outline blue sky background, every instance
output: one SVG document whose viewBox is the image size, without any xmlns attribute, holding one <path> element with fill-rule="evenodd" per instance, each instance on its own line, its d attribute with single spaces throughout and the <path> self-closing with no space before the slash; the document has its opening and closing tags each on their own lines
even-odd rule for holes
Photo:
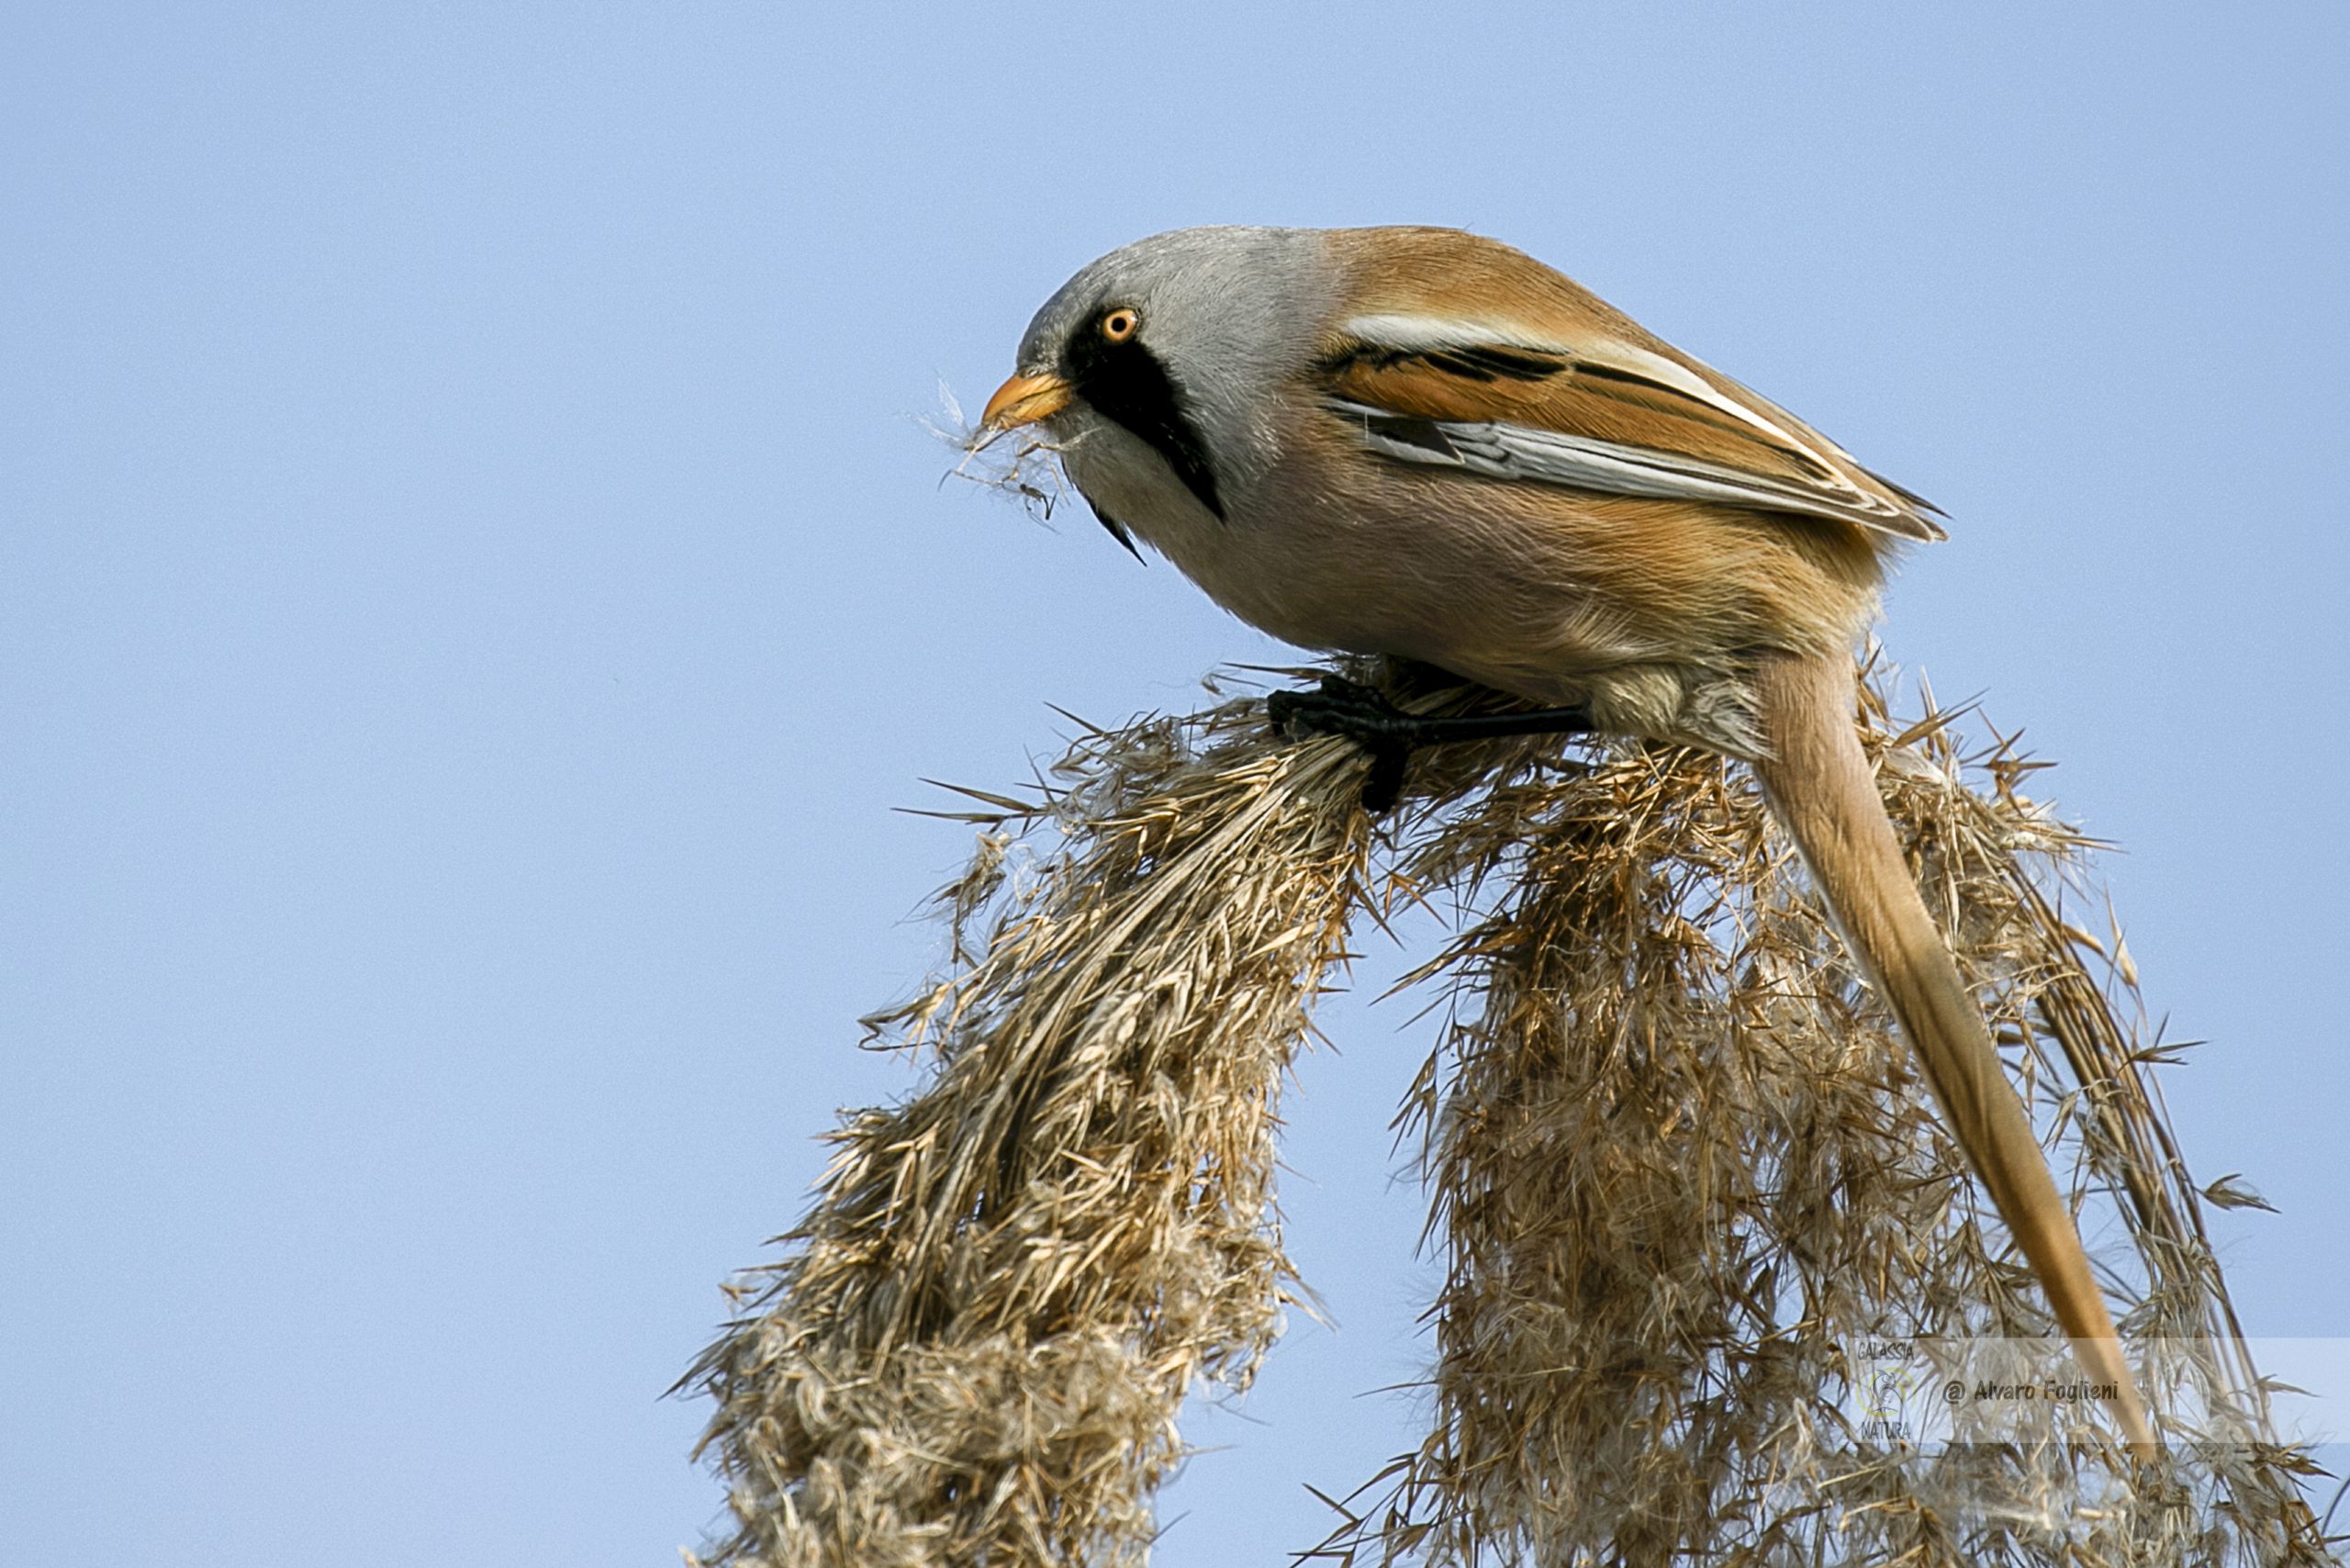
<svg viewBox="0 0 2350 1568">
<path fill-rule="evenodd" d="M 927 800 L 918 777 L 1008 783 L 1059 742 L 1050 701 L 1101 719 L 1179 702 L 1215 661 L 1282 657 L 1159 565 L 1139 568 L 1081 515 L 1049 527 L 960 484 L 920 426 L 943 375 L 970 404 L 994 386 L 1031 311 L 1077 264 L 1141 233 L 1201 221 L 1459 223 L 1532 250 L 1946 507 L 1953 538 L 1915 555 L 1888 599 L 1889 647 L 2063 761 L 2047 791 L 2128 853 L 2107 865 L 2153 1004 L 2205 1049 L 2166 1083 L 2198 1175 L 2243 1171 L 2285 1211 L 2218 1221 L 2236 1298 L 2255 1335 L 2344 1334 L 2343 805 L 2345 14 L 2339 6 L 1704 5 L 841 7 L 736 5 L 252 6 L 17 4 L 0 27 L 0 1560 L 196 1563 L 666 1562 L 717 1514 L 718 1487 L 686 1461 L 704 1409 L 659 1398 L 722 1316 L 717 1282 L 798 1215 L 834 1110 L 902 1091 L 902 1069 L 854 1049 L 856 1016 L 906 991 L 937 951 L 911 912 L 962 857 L 961 830 L 889 810 Z M 1348 998 L 1290 1106 L 1292 1249 L 1341 1327 L 1300 1323 L 1169 1501 L 1163 1563 L 1276 1562 L 1325 1522 L 1300 1483 L 1342 1492 L 1414 1439 L 1409 1402 L 1366 1392 L 1415 1375 L 1427 1274 L 1384 1126 L 1427 1036 Z"/>
</svg>

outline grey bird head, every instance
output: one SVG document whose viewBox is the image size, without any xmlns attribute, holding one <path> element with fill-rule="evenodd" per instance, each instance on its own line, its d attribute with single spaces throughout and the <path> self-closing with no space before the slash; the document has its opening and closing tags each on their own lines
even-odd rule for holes
<svg viewBox="0 0 2350 1568">
<path fill-rule="evenodd" d="M 1267 421 L 1276 386 L 1304 368 L 1314 349 L 1299 324 L 1326 320 L 1335 296 L 1334 270 L 1319 230 L 1214 226 L 1170 231 L 1135 242 L 1089 263 L 1056 292 L 1034 318 L 1019 347 L 1015 375 L 989 403 L 981 427 L 988 432 L 1039 422 L 1078 467 L 1106 459 L 1130 467 L 1157 463 L 1210 511 L 1221 515 L 1229 494 L 1262 476 L 1276 456 L 1278 433 Z"/>
</svg>

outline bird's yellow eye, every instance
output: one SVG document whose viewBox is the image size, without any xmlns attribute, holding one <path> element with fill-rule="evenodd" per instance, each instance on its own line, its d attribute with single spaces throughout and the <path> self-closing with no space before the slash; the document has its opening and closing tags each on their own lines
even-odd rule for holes
<svg viewBox="0 0 2350 1568">
<path fill-rule="evenodd" d="M 1140 319 L 1137 312 L 1130 308 L 1121 308 L 1110 311 L 1102 318 L 1099 330 L 1105 340 L 1113 343 L 1122 343 L 1133 338 L 1139 330 Z"/>
</svg>

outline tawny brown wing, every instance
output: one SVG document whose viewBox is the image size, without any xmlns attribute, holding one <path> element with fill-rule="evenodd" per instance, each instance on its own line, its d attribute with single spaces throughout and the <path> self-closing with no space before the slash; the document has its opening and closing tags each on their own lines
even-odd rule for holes
<svg viewBox="0 0 2350 1568">
<path fill-rule="evenodd" d="M 1914 539 L 1942 538 L 1923 500 L 1874 476 L 1802 422 L 1726 378 L 1706 375 L 1637 343 L 1599 335 L 1581 343 L 1544 342 L 1466 321 L 1390 315 L 1351 319 L 1317 367 L 1328 402 L 1374 451 L 1401 461 L 1458 467 L 1490 476 L 1624 494 L 1712 501 L 1830 518 Z"/>
</svg>

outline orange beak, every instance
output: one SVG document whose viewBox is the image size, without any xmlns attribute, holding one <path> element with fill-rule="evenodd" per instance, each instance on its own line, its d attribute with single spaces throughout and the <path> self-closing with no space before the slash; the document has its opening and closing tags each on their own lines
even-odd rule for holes
<svg viewBox="0 0 2350 1568">
<path fill-rule="evenodd" d="M 985 406 L 980 428 L 984 432 L 995 433 L 1045 420 L 1067 408 L 1074 397 L 1073 387 L 1059 376 L 1049 374 L 1013 376 L 999 387 Z"/>
</svg>

